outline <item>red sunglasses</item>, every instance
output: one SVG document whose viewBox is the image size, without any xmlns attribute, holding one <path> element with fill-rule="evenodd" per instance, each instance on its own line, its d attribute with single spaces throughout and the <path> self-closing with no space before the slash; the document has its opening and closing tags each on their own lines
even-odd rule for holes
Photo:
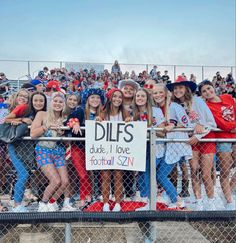
<svg viewBox="0 0 236 243">
<path fill-rule="evenodd" d="M 153 84 L 147 85 L 149 84 L 145 84 L 144 87 L 146 89 L 153 89 Z"/>
</svg>

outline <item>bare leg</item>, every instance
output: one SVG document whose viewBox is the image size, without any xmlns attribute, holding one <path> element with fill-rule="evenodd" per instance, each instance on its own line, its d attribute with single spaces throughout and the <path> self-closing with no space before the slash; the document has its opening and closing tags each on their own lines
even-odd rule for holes
<svg viewBox="0 0 236 243">
<path fill-rule="evenodd" d="M 221 171 L 220 174 L 220 179 L 222 190 L 227 201 L 227 203 L 232 203 L 232 198 L 230 182 L 230 177 L 229 179 L 230 172 L 232 165 L 232 157 L 230 152 L 219 152 L 218 155 L 220 166 Z"/>
<path fill-rule="evenodd" d="M 53 197 L 56 201 L 61 195 L 67 191 L 68 194 L 64 196 L 69 197 L 68 193 L 69 191 L 69 183 L 68 172 L 66 166 L 62 166 L 58 168 L 57 169 L 57 170 L 59 174 L 61 183 L 60 186 L 55 192 L 53 196 Z"/>
<path fill-rule="evenodd" d="M 54 165 L 50 164 L 49 164 L 42 167 L 41 166 L 41 170 L 45 176 L 46 176 L 49 181 L 49 183 L 44 192 L 44 194 L 42 200 L 42 201 L 46 202 L 50 201 L 49 200 L 60 185 L 61 184 L 60 175 L 59 175 L 57 170 Z"/>
<path fill-rule="evenodd" d="M 120 203 L 122 199 L 123 185 L 123 172 L 119 170 L 115 170 L 114 172 L 115 188 L 115 198 L 117 203 Z"/>
<path fill-rule="evenodd" d="M 193 189 L 195 196 L 196 199 L 201 199 L 201 181 L 199 177 L 199 172 L 200 166 L 199 162 L 200 158 L 200 152 L 196 151 L 193 151 L 193 157 L 191 161 L 190 159 L 191 175 Z"/>
<path fill-rule="evenodd" d="M 214 153 L 210 153 L 212 154 L 202 154 L 201 157 L 200 163 L 202 171 L 202 177 L 206 192 L 208 198 L 213 198 L 214 196 L 214 185 L 213 180 L 211 174 L 212 174 L 213 162 L 214 157 Z"/>
<path fill-rule="evenodd" d="M 103 170 L 102 172 L 101 170 L 102 182 L 102 188 L 103 202 L 106 203 L 109 201 L 110 190 L 111 176 L 111 171 L 107 170 Z"/>
</svg>

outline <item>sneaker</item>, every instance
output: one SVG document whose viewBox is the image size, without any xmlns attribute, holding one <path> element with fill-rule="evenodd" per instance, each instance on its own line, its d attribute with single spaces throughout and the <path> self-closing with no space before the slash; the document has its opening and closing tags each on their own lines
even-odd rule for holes
<svg viewBox="0 0 236 243">
<path fill-rule="evenodd" d="M 216 211 L 215 200 L 214 198 L 210 198 L 212 199 L 208 198 L 207 200 L 207 204 L 206 202 L 204 210 L 207 211 Z"/>
<path fill-rule="evenodd" d="M 139 202 L 141 202 L 148 203 L 149 201 L 148 197 L 140 197 Z"/>
<path fill-rule="evenodd" d="M 185 202 L 181 200 L 182 201 L 179 201 L 175 203 L 170 203 L 168 206 L 169 209 L 185 208 L 186 207 Z"/>
<path fill-rule="evenodd" d="M 235 205 L 232 201 L 232 203 L 227 203 L 225 207 L 225 210 L 229 211 L 234 210 L 235 210 Z"/>
<path fill-rule="evenodd" d="M 172 202 L 171 201 L 169 197 L 165 191 L 163 192 L 159 195 L 158 196 L 157 201 L 160 203 L 164 203 L 162 204 L 168 205 Z"/>
<path fill-rule="evenodd" d="M 41 202 L 39 202 L 38 208 L 38 212 L 48 212 L 49 210 L 47 206 L 47 203 Z"/>
<path fill-rule="evenodd" d="M 18 206 L 12 208 L 12 212 L 17 213 L 24 213 L 29 212 L 27 208 L 26 207 L 22 205 L 18 205 Z"/>
<path fill-rule="evenodd" d="M 195 209 L 195 211 L 203 211 L 204 207 L 203 208 L 203 203 L 202 199 L 198 199 L 196 202 Z"/>
<path fill-rule="evenodd" d="M 110 212 L 110 208 L 109 203 L 104 203 L 103 208 L 103 212 Z"/>
<path fill-rule="evenodd" d="M 112 211 L 115 212 L 120 212 L 121 210 L 121 208 L 120 203 L 116 203 Z"/>
<path fill-rule="evenodd" d="M 133 200 L 129 197 L 125 197 L 123 200 L 123 201 L 128 202 L 132 201 Z"/>
<path fill-rule="evenodd" d="M 77 208 L 76 208 L 69 204 L 65 204 L 67 205 L 63 205 L 62 209 L 60 210 L 65 212 L 68 211 L 77 211 Z"/>
<path fill-rule="evenodd" d="M 149 211 L 150 209 L 150 203 L 148 203 L 144 206 L 136 209 L 135 211 Z"/>
<path fill-rule="evenodd" d="M 57 203 L 58 202 L 53 202 L 55 203 L 47 203 L 48 211 L 49 212 L 59 211 L 59 207 Z"/>
</svg>

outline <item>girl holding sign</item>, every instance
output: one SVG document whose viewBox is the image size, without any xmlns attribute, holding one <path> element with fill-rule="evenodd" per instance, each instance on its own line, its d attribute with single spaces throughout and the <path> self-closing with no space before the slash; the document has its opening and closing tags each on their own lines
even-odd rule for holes
<svg viewBox="0 0 236 243">
<path fill-rule="evenodd" d="M 106 96 L 107 96 L 107 100 L 106 104 L 104 108 L 104 112 L 103 116 L 104 120 L 111 121 L 124 121 L 128 115 L 128 112 L 125 112 L 123 105 L 123 94 L 121 90 L 116 88 L 112 88 L 114 89 L 109 90 Z M 123 172 L 120 170 L 114 170 L 113 173 L 114 178 L 115 194 L 115 199 L 116 203 L 112 211 L 119 212 L 121 209 L 120 203 L 122 199 L 123 185 Z M 102 182 L 102 192 L 104 205 L 103 206 L 103 211 L 106 212 L 110 211 L 109 205 L 108 201 L 109 201 L 111 178 L 112 171 L 110 170 L 103 170 L 102 172 L 101 170 Z"/>
<path fill-rule="evenodd" d="M 165 119 L 163 114 L 160 108 L 154 107 L 152 107 L 151 98 L 149 92 L 144 89 L 139 89 L 136 93 L 134 100 L 134 121 L 142 121 L 147 122 L 147 126 L 150 127 L 156 127 L 164 124 Z M 148 143 L 147 145 L 146 158 L 146 171 L 144 172 L 139 172 L 138 175 L 138 187 L 140 190 L 141 201 L 148 203 L 150 195 L 150 147 Z M 149 204 L 147 204 L 147 207 L 143 209 L 148 209 Z"/>
<path fill-rule="evenodd" d="M 80 190 L 80 201 L 78 201 L 77 206 L 80 208 L 82 208 L 87 204 L 91 202 L 91 184 L 88 173 L 85 166 L 85 141 L 77 141 L 72 143 L 71 148 L 71 160 L 79 178 Z M 83 108 L 79 104 L 80 100 L 77 93 L 72 93 L 67 96 L 66 103 L 66 108 L 68 116 L 67 121 L 64 123 L 71 128 L 72 137 L 80 137 L 83 135 L 80 129 L 80 126 L 84 126 L 84 119 L 85 117 Z"/>
<path fill-rule="evenodd" d="M 97 116 L 98 117 L 101 117 L 102 111 L 102 106 L 104 105 L 105 101 L 105 95 L 104 90 L 92 88 L 83 91 L 81 95 L 82 101 L 82 106 L 84 106 L 85 120 L 95 120 Z M 100 171 L 92 171 L 91 175 L 93 183 L 92 182 L 93 190 L 93 196 L 95 200 L 101 195 L 100 182 Z"/>
</svg>

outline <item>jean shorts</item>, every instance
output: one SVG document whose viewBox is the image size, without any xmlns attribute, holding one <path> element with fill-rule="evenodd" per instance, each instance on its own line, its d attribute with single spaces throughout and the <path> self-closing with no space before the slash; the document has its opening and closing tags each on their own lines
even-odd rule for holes
<svg viewBox="0 0 236 243">
<path fill-rule="evenodd" d="M 235 143 L 227 143 L 221 142 L 223 143 L 217 143 L 216 148 L 217 148 L 217 152 L 230 153 L 233 151 L 233 146 L 236 145 Z"/>
</svg>

